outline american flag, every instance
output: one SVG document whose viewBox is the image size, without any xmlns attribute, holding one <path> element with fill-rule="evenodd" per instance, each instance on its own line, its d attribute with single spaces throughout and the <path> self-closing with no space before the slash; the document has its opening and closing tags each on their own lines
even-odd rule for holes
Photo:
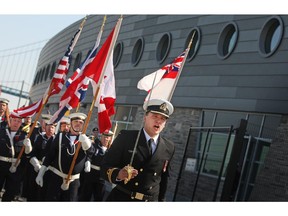
<svg viewBox="0 0 288 216">
<path fill-rule="evenodd" d="M 47 96 L 49 97 L 55 94 L 58 94 L 62 89 L 66 79 L 66 76 L 68 72 L 70 64 L 71 59 L 71 55 L 73 50 L 80 35 L 82 30 L 82 28 L 79 28 L 71 40 L 66 52 L 65 53 L 61 60 L 59 62 L 56 72 L 55 72 L 49 87 L 46 91 L 48 93 L 50 87 L 52 87 L 52 89 L 49 95 Z"/>
<path fill-rule="evenodd" d="M 71 56 L 73 50 L 79 38 L 83 28 L 84 22 L 87 19 L 85 18 L 71 40 L 65 53 L 61 60 L 60 60 L 56 71 L 52 79 L 50 84 L 45 93 L 42 99 L 28 106 L 13 110 L 13 112 L 21 117 L 33 116 L 36 113 L 40 110 L 43 103 L 47 103 L 48 100 L 51 96 L 59 93 L 63 87 L 69 68 L 69 63 Z"/>
<path fill-rule="evenodd" d="M 80 65 L 75 71 L 72 76 L 68 79 L 67 80 L 65 84 L 67 88 L 68 88 L 71 83 L 84 73 L 86 66 L 90 64 L 93 60 L 95 57 L 97 53 L 98 48 L 100 43 L 103 31 L 103 28 L 101 28 L 100 32 L 99 32 L 94 46 L 92 50 L 87 55 L 83 62 Z"/>
<path fill-rule="evenodd" d="M 172 63 L 168 64 L 164 66 L 160 69 L 144 77 L 138 82 L 137 87 L 138 89 L 147 91 L 148 95 L 146 96 L 145 101 L 149 100 L 147 99 L 159 98 L 163 99 L 170 100 L 171 93 L 176 83 L 176 79 L 179 74 L 179 71 L 182 66 L 183 63 L 185 58 L 185 55 L 188 49 L 186 49 L 186 50 L 173 60 Z M 151 92 L 153 94 L 150 96 Z"/>
</svg>

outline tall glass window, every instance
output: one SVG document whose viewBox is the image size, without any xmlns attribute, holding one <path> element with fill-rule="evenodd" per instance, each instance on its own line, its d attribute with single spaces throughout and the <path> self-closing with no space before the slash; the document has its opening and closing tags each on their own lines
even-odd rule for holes
<svg viewBox="0 0 288 216">
<path fill-rule="evenodd" d="M 117 124 L 117 129 L 115 133 L 115 138 L 119 132 L 124 129 L 126 130 L 131 129 L 132 123 L 134 122 L 137 111 L 137 107 L 131 106 L 117 106 L 116 109 L 116 113 L 112 121 L 113 125 L 112 124 L 113 131 L 115 128 Z"/>
</svg>

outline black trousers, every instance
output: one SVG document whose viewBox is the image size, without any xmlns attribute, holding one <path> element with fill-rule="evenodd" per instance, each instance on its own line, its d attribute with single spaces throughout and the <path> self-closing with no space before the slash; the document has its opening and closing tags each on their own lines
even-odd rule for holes
<svg viewBox="0 0 288 216">
<path fill-rule="evenodd" d="M 45 182 L 43 183 L 47 185 L 47 190 L 45 196 L 45 201 L 78 201 L 78 191 L 80 184 L 79 178 L 70 183 L 69 188 L 68 190 L 64 191 L 61 188 L 61 186 L 63 182 L 63 178 L 51 172 L 51 174 L 48 182 Z M 46 174 L 45 172 L 45 174 L 44 177 Z"/>
<path fill-rule="evenodd" d="M 97 178 L 92 180 L 88 173 L 87 175 L 85 175 L 83 182 L 81 193 L 79 200 L 80 201 L 103 201 L 105 193 L 105 180 Z"/>
<path fill-rule="evenodd" d="M 17 168 L 17 169 L 15 173 L 11 173 L 9 170 L 10 166 L 11 168 L 11 163 L 2 161 L 0 161 L 0 190 L 2 190 L 5 184 L 5 191 L 2 198 L 2 202 L 5 201 L 12 201 L 17 194 L 19 193 L 21 184 L 21 178 L 23 174 L 23 171 L 21 165 L 20 167 L 21 163 Z"/>
</svg>

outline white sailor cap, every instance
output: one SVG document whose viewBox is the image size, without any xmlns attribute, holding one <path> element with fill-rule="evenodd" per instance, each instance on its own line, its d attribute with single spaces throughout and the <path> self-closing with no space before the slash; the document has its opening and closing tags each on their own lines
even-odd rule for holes
<svg viewBox="0 0 288 216">
<path fill-rule="evenodd" d="M 76 113 L 72 113 L 69 115 L 70 121 L 72 121 L 78 119 L 85 121 L 85 120 L 87 117 L 87 115 L 83 113 L 78 112 Z"/>
<path fill-rule="evenodd" d="M 41 117 L 43 121 L 44 121 L 47 125 L 52 117 L 52 115 L 48 114 L 41 114 Z"/>
<path fill-rule="evenodd" d="M 102 135 L 107 136 L 113 136 L 114 133 L 110 130 L 105 130 L 102 134 Z"/>
<path fill-rule="evenodd" d="M 66 117 L 68 116 L 63 116 L 60 121 L 60 125 L 62 123 L 70 124 L 70 118 Z"/>
<path fill-rule="evenodd" d="M 160 114 L 168 118 L 173 113 L 174 109 L 173 105 L 168 101 L 164 99 L 152 99 L 150 100 L 145 102 L 143 106 L 143 107 L 146 112 L 150 112 Z"/>
<path fill-rule="evenodd" d="M 4 98 L 0 98 L 0 103 L 4 103 L 8 105 L 8 104 L 10 101 L 8 99 Z"/>
</svg>

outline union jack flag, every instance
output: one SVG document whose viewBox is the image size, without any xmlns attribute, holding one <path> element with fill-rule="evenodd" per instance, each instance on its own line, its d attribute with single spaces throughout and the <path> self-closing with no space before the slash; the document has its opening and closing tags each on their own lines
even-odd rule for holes
<svg viewBox="0 0 288 216">
<path fill-rule="evenodd" d="M 88 59 L 89 63 L 86 64 L 85 68 L 81 72 L 77 74 L 75 79 L 68 87 L 63 95 L 60 100 L 59 106 L 59 110 L 55 113 L 50 120 L 50 122 L 56 123 L 64 116 L 65 112 L 72 109 L 77 107 L 79 103 L 83 100 L 86 94 L 88 88 L 89 82 L 93 79 L 97 84 L 103 72 L 103 67 L 104 63 L 108 57 L 109 50 L 113 48 L 111 46 L 114 33 L 115 27 L 114 27 L 99 51 L 96 56 L 92 59 Z M 92 50 L 91 55 L 92 57 L 93 52 Z"/>
<path fill-rule="evenodd" d="M 90 64 L 96 56 L 97 52 L 99 46 L 103 31 L 103 29 L 101 29 L 97 37 L 97 39 L 93 48 L 91 52 L 89 52 L 84 60 L 80 65 L 75 71 L 71 77 L 67 80 L 65 84 L 67 88 L 68 88 L 70 84 L 80 76 L 85 70 L 86 66 Z"/>
</svg>

